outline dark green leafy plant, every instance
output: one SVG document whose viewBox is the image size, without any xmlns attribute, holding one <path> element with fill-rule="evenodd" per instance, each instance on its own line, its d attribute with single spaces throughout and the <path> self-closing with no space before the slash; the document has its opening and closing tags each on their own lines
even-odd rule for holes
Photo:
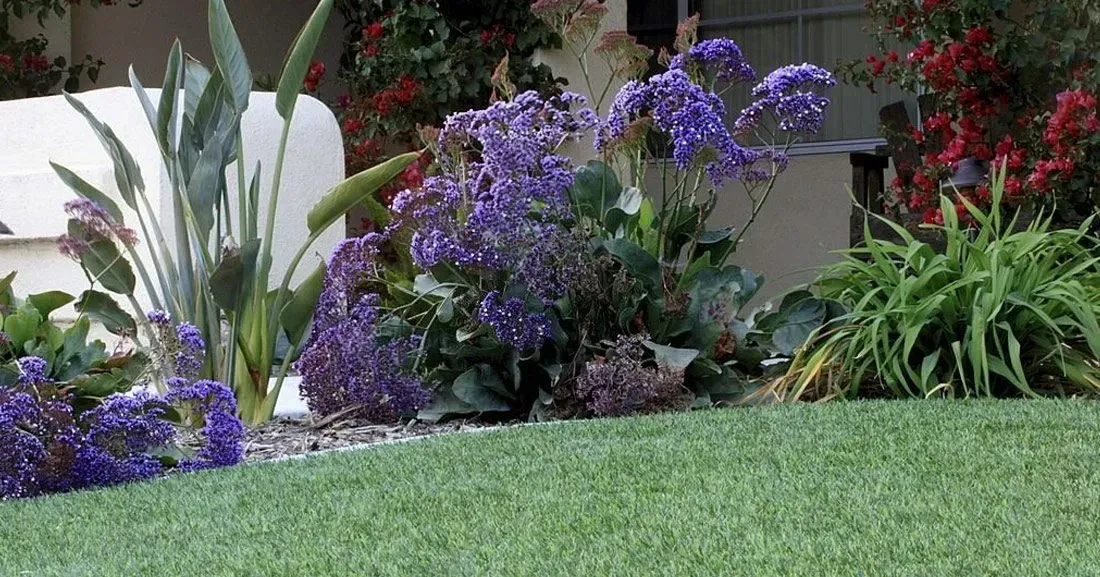
<svg viewBox="0 0 1100 577">
<path fill-rule="evenodd" d="M 42 358 L 47 362 L 46 373 L 63 390 L 74 395 L 73 405 L 78 409 L 89 408 L 113 393 L 129 391 L 142 376 L 149 364 L 149 358 L 143 353 L 134 351 L 132 347 L 108 352 L 105 344 L 99 340 L 88 340 L 90 325 L 89 317 L 81 314 L 70 327 L 64 328 L 49 320 L 50 313 L 76 301 L 75 297 L 60 291 L 54 291 L 30 295 L 25 299 L 16 298 L 11 286 L 15 272 L 0 280 L 0 388 L 10 387 L 16 383 L 19 373 L 16 360 L 32 356 Z"/>
<path fill-rule="evenodd" d="M 1052 230 L 1050 216 L 1037 218 L 1024 230 L 1016 231 L 1016 217 L 1007 223 L 1002 216 L 1005 172 L 1001 170 L 992 183 L 992 207 L 988 213 L 967 202 L 967 222 L 957 217 L 951 197 L 941 198 L 945 223 L 940 229 L 948 242 L 942 255 L 898 225 L 891 225 L 903 242 L 870 239 L 866 247 L 852 249 L 843 261 L 827 268 L 814 284 L 817 294 L 851 309 L 835 323 L 816 331 L 807 347 L 796 358 L 789 374 L 772 386 L 775 393 L 786 399 L 848 397 L 877 393 L 901 397 L 1029 396 L 1100 392 L 1100 257 L 1100 240 L 1090 235 L 1088 220 L 1076 229 Z"/>
</svg>

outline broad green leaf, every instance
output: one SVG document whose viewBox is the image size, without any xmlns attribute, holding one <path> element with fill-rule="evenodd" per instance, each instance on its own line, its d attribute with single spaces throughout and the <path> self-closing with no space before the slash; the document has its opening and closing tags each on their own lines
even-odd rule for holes
<svg viewBox="0 0 1100 577">
<path fill-rule="evenodd" d="M 643 345 L 654 352 L 655 359 L 658 364 L 675 370 L 684 370 L 700 355 L 700 351 L 696 349 L 677 348 L 658 344 L 651 341 L 645 341 Z"/>
<path fill-rule="evenodd" d="M 410 152 L 395 157 L 351 177 L 329 190 L 313 207 L 307 215 L 307 224 L 311 234 L 318 234 L 344 215 L 353 207 L 359 204 L 399 174 L 410 164 L 420 157 L 419 152 Z"/>
<path fill-rule="evenodd" d="M 651 289 L 661 288 L 662 284 L 662 271 L 659 262 L 644 249 L 628 239 L 610 239 L 603 242 L 604 248 L 613 256 L 620 261 L 629 272 L 643 281 Z"/>
<path fill-rule="evenodd" d="M 39 326 L 44 318 L 32 304 L 26 303 L 15 312 L 4 317 L 3 329 L 16 351 L 22 351 L 26 342 L 34 339 Z"/>
<path fill-rule="evenodd" d="M 571 189 L 574 203 L 580 215 L 594 219 L 602 223 L 605 215 L 610 208 L 616 205 L 623 188 L 613 170 L 606 164 L 600 161 L 592 160 L 585 165 L 577 169 L 573 185 Z"/>
<path fill-rule="evenodd" d="M 219 70 L 228 87 L 231 100 L 238 113 L 242 114 L 248 107 L 249 97 L 253 84 L 253 77 L 244 50 L 226 7 L 224 0 L 209 0 L 208 24 L 211 47 Z"/>
<path fill-rule="evenodd" d="M 132 295 L 137 282 L 130 264 L 121 254 L 113 241 L 101 238 L 90 242 L 88 250 L 81 256 L 81 264 L 96 282 L 108 291 L 124 295 Z M 69 233 L 79 238 L 84 235 L 81 225 L 77 221 L 69 220 Z"/>
<path fill-rule="evenodd" d="M 326 265 L 322 262 L 293 292 L 292 296 L 279 314 L 280 321 L 291 345 L 298 345 L 307 333 L 317 301 L 323 288 L 323 283 L 326 271 Z"/>
<path fill-rule="evenodd" d="M 303 83 L 320 38 L 327 24 L 334 0 L 321 0 L 310 18 L 299 32 L 292 45 L 285 60 L 277 90 L 276 109 L 282 118 L 289 119 L 293 112 L 298 96 L 302 89 Z"/>
<path fill-rule="evenodd" d="M 791 355 L 802 345 L 813 331 L 822 325 L 826 318 L 826 307 L 824 302 L 818 299 L 807 299 L 800 302 L 788 311 L 779 311 L 783 316 L 779 325 L 773 332 L 772 340 L 779 352 L 785 355 Z"/>
<path fill-rule="evenodd" d="M 247 242 L 241 247 L 228 256 L 224 257 L 210 278 L 210 287 L 215 302 L 225 311 L 235 312 L 239 304 L 241 295 L 246 293 L 254 280 L 257 257 L 260 246 L 260 239 L 254 239 Z"/>
<path fill-rule="evenodd" d="M 136 325 L 134 319 L 122 309 L 112 297 L 104 293 L 93 290 L 88 290 L 81 295 L 75 306 L 78 313 L 86 315 L 91 319 L 100 323 L 111 333 L 120 335 L 124 334 L 132 336 L 136 334 Z"/>
<path fill-rule="evenodd" d="M 50 165 L 55 172 L 68 187 L 82 197 L 92 201 L 108 212 L 117 223 L 124 224 L 123 214 L 117 204 L 104 193 L 70 170 L 51 161 Z"/>
<path fill-rule="evenodd" d="M 47 319 L 53 311 L 72 302 L 76 298 L 69 294 L 61 291 L 51 291 L 27 296 L 27 301 L 39 311 L 43 319 Z"/>
<path fill-rule="evenodd" d="M 506 389 L 503 382 L 490 365 L 480 364 L 466 371 L 455 380 L 451 388 L 455 396 L 478 412 L 503 411 L 508 411 L 512 408 L 509 400 L 515 397 Z"/>
<path fill-rule="evenodd" d="M 436 391 L 429 404 L 418 412 L 417 418 L 426 422 L 435 423 L 445 418 L 461 415 L 465 415 L 480 412 L 464 402 L 452 393 L 449 387 L 443 387 Z"/>
</svg>

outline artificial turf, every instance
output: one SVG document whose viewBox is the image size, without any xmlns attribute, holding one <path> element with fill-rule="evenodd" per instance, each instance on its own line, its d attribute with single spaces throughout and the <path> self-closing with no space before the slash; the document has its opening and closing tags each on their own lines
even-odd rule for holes
<svg viewBox="0 0 1100 577">
<path fill-rule="evenodd" d="M 0 504 L 0 575 L 67 576 L 230 576 L 519 575 L 712 575 L 977 576 L 1100 575 L 1100 403 L 1081 402 L 1003 401 L 999 402 L 872 402 L 770 407 L 570 423 L 446 437 L 293 461 L 190 474 L 146 484 Z"/>
</svg>

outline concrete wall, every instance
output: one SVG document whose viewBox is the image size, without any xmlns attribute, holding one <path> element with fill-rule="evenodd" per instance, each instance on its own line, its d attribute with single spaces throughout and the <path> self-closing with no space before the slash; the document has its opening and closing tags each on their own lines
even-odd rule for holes
<svg viewBox="0 0 1100 577">
<path fill-rule="evenodd" d="M 849 246 L 849 221 L 852 209 L 849 194 L 852 171 L 847 153 L 796 156 L 791 158 L 789 167 L 779 178 L 762 211 L 743 239 L 739 250 L 731 256 L 730 262 L 766 276 L 766 283 L 756 302 L 776 297 L 795 287 L 807 283 L 815 277 L 817 267 L 835 261 L 838 257 L 834 252 Z M 741 185 L 734 182 L 724 187 L 710 222 L 711 229 L 730 225 L 741 229 L 751 214 L 751 205 Z M 646 185 L 648 190 L 660 190 L 660 173 L 655 167 L 647 172 Z M 894 176 L 888 173 L 887 182 Z"/>
</svg>

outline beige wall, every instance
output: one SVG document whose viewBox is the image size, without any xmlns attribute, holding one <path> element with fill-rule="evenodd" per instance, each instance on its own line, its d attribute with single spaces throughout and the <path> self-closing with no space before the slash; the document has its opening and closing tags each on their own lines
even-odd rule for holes
<svg viewBox="0 0 1100 577">
<path fill-rule="evenodd" d="M 16 35 L 23 36 L 45 33 L 50 42 L 50 52 L 77 61 L 90 54 L 107 62 L 95 87 L 82 81 L 83 89 L 129 85 L 128 70 L 131 63 L 147 88 L 160 87 L 171 42 L 178 37 L 187 53 L 208 64 L 212 62 L 207 29 L 207 0 L 147 0 L 137 7 L 122 5 L 95 9 L 85 4 L 72 6 L 65 18 L 48 20 L 44 29 L 32 20 L 17 22 L 14 28 Z M 287 49 L 316 6 L 316 0 L 226 0 L 255 76 L 278 74 Z M 343 42 L 342 16 L 334 10 L 315 57 L 326 63 L 330 77 L 335 77 Z"/>
<path fill-rule="evenodd" d="M 731 256 L 730 262 L 766 276 L 766 284 L 757 301 L 773 298 L 814 278 L 817 267 L 838 259 L 834 251 L 848 247 L 851 204 L 849 197 L 852 171 L 847 153 L 792 156 L 788 170 L 782 174 L 757 220 L 743 239 L 739 250 Z M 751 213 L 751 206 L 740 184 L 732 183 L 722 190 L 710 223 L 711 229 L 731 225 L 741 229 Z M 647 188 L 659 191 L 660 175 L 654 168 L 647 174 Z"/>
</svg>

